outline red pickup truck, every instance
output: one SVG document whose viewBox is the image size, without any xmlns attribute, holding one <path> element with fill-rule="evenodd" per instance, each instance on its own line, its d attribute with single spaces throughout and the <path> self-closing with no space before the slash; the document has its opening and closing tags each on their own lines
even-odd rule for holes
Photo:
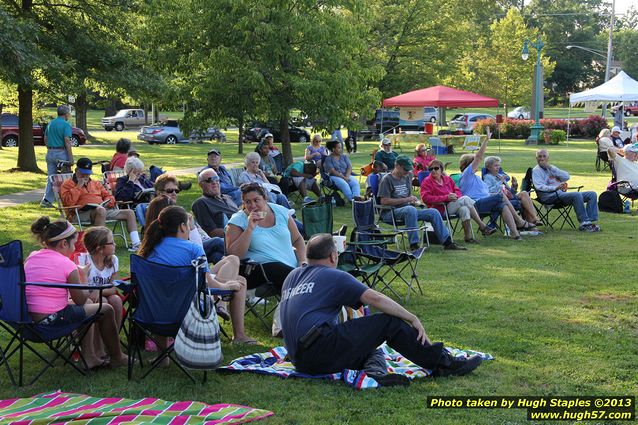
<svg viewBox="0 0 638 425">
<path fill-rule="evenodd" d="M 623 106 L 624 111 L 624 115 L 628 117 L 632 115 L 634 116 L 638 116 L 638 105 L 632 106 L 624 105 L 626 106 Z"/>
<path fill-rule="evenodd" d="M 0 116 L 0 122 L 2 126 L 1 140 L 3 147 L 17 147 L 19 144 L 19 123 L 17 115 L 5 113 Z M 47 124 L 33 123 L 33 136 L 35 145 L 44 145 L 44 132 Z M 86 142 L 86 137 L 83 130 L 72 126 L 72 131 L 71 142 L 74 147 L 85 144 Z"/>
</svg>

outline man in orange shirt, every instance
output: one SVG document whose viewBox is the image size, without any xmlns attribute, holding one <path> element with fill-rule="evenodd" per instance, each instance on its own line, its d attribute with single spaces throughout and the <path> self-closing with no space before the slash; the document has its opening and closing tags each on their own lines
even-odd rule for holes
<svg viewBox="0 0 638 425">
<path fill-rule="evenodd" d="M 79 205 L 80 220 L 86 220 L 97 226 L 104 226 L 106 220 L 121 220 L 127 222 L 127 228 L 130 233 L 131 243 L 130 251 L 137 251 L 140 241 L 134 211 L 129 209 L 121 210 L 117 208 L 115 199 L 106 189 L 102 183 L 89 179 L 92 172 L 92 161 L 87 158 L 80 158 L 76 164 L 76 170 L 73 178 L 65 181 L 61 186 L 60 195 L 64 206 Z M 68 209 L 67 214 L 69 221 L 77 220 L 75 215 Z"/>
</svg>

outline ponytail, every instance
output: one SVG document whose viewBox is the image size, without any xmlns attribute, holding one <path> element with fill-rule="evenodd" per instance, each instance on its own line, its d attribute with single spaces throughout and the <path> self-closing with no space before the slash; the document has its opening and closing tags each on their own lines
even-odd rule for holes
<svg viewBox="0 0 638 425">
<path fill-rule="evenodd" d="M 173 237 L 177 235 L 180 225 L 184 224 L 188 225 L 188 215 L 183 207 L 173 205 L 165 208 L 161 211 L 157 219 L 148 224 L 144 234 L 144 237 L 139 251 L 139 255 L 145 258 L 149 257 L 157 245 L 161 242 L 164 237 Z"/>
</svg>

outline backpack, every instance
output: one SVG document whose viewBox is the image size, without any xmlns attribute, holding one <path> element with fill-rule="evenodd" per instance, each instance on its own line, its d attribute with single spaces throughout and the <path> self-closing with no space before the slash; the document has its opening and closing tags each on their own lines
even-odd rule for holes
<svg viewBox="0 0 638 425">
<path fill-rule="evenodd" d="M 618 192 L 614 191 L 607 190 L 600 194 L 598 201 L 598 207 L 600 211 L 614 213 L 619 213 L 619 214 L 623 212 L 623 203 L 620 196 Z"/>
</svg>

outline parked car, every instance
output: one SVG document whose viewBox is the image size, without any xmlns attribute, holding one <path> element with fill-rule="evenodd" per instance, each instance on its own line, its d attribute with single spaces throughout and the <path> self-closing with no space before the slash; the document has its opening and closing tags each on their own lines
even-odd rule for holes
<svg viewBox="0 0 638 425">
<path fill-rule="evenodd" d="M 216 127 L 209 127 L 205 129 L 193 130 L 190 135 L 190 139 L 195 140 L 200 142 L 204 140 L 209 140 L 211 141 L 216 140 L 222 143 L 226 142 L 226 137 L 225 133 Z"/>
<path fill-rule="evenodd" d="M 156 143 L 159 144 L 163 143 L 167 144 L 188 143 L 189 141 L 183 134 L 179 127 L 179 124 L 177 120 L 169 120 L 150 126 L 146 126 L 142 127 L 137 137 L 138 140 L 145 141 L 152 145 Z"/>
<path fill-rule="evenodd" d="M 19 120 L 18 116 L 14 114 L 5 113 L 0 116 L 0 122 L 2 126 L 1 140 L 4 147 L 17 147 L 19 144 Z M 33 123 L 33 133 L 34 145 L 44 145 L 44 134 L 47 123 Z M 76 127 L 72 127 L 71 145 L 75 147 L 86 143 L 86 136 L 82 129 Z"/>
<path fill-rule="evenodd" d="M 474 130 L 478 121 L 486 119 L 495 119 L 493 115 L 478 113 L 466 113 L 457 118 L 454 119 L 449 122 L 450 127 L 460 130 L 467 134 L 471 134 Z"/>
<path fill-rule="evenodd" d="M 514 108 L 511 112 L 510 111 L 507 115 L 508 118 L 515 119 L 527 119 L 527 120 L 531 119 L 531 113 L 529 109 L 523 106 L 522 106 Z"/>
<path fill-rule="evenodd" d="M 111 131 L 114 129 L 117 131 L 122 131 L 126 128 L 139 127 L 147 124 L 144 109 L 124 109 L 117 112 L 116 116 L 106 117 L 102 118 L 102 126 L 107 131 Z M 161 122 L 167 120 L 168 116 L 164 115 L 160 115 L 158 121 Z"/>
<path fill-rule="evenodd" d="M 624 108 L 624 115 L 628 117 L 632 115 L 637 116 L 638 116 L 638 105 L 630 106 L 631 105 L 626 105 L 622 108 Z"/>
<path fill-rule="evenodd" d="M 278 123 L 267 123 L 262 126 L 257 126 L 250 129 L 245 133 L 245 140 L 248 142 L 259 142 L 267 133 L 271 133 L 275 142 L 281 142 L 281 134 Z M 289 124 L 288 128 L 291 142 L 296 143 L 308 143 L 310 140 L 310 134 L 303 128 Z"/>
</svg>

